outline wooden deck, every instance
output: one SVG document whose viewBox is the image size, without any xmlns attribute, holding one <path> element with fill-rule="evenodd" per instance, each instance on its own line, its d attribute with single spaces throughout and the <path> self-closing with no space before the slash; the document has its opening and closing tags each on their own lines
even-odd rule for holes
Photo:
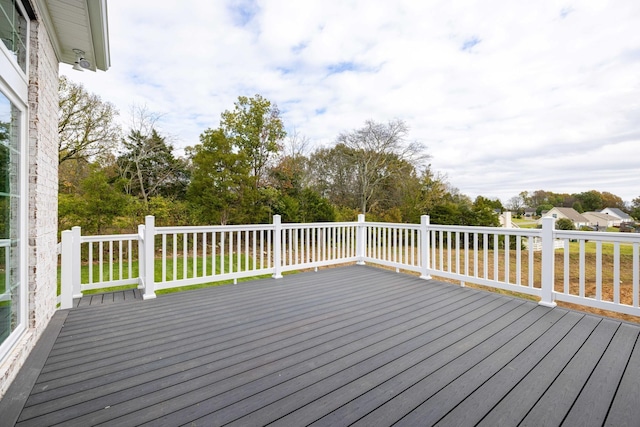
<svg viewBox="0 0 640 427">
<path fill-rule="evenodd" d="M 551 309 L 527 301 L 364 266 L 351 266 L 269 279 L 161 296 L 154 300 L 80 307 L 58 313 L 0 406 L 4 422 L 25 426 L 154 425 L 228 425 L 331 426 L 506 425 L 628 426 L 640 424 L 640 326 L 558 308 Z"/>
<path fill-rule="evenodd" d="M 81 298 L 74 298 L 73 303 L 73 308 L 91 306 L 124 302 L 128 302 L 136 300 L 142 300 L 142 292 L 135 288 L 133 289 L 129 289 L 113 292 L 97 294 L 91 294 L 85 295 Z"/>
</svg>

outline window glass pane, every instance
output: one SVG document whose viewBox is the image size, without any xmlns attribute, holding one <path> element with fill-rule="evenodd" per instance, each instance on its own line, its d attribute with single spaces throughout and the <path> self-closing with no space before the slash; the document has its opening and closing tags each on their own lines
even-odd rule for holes
<svg viewBox="0 0 640 427">
<path fill-rule="evenodd" d="M 27 34 L 27 21 L 21 12 L 15 0 L 0 0 L 0 38 L 9 51 L 11 52 L 22 70 L 26 72 L 26 56 Z"/>
<path fill-rule="evenodd" d="M 19 139 L 19 125 L 20 113 L 5 96 L 0 93 L 0 344 L 19 326 L 20 316 L 19 310 L 20 306 L 20 243 L 19 239 L 20 219 L 20 179 L 19 168 L 20 162 Z"/>
</svg>

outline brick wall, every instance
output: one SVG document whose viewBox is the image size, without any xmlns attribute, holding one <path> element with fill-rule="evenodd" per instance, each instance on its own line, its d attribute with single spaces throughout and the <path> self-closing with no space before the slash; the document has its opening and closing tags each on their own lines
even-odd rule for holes
<svg viewBox="0 0 640 427">
<path fill-rule="evenodd" d="M 30 37 L 29 88 L 28 99 L 28 134 L 27 141 L 28 169 L 27 173 L 28 197 L 28 211 L 25 219 L 28 223 L 28 263 L 27 272 L 28 288 L 26 297 L 28 308 L 27 332 L 15 346 L 15 350 L 0 366 L 0 397 L 4 394 L 56 310 L 57 296 L 57 258 L 56 253 L 57 235 L 58 147 L 57 121 L 58 117 L 58 63 L 51 42 L 44 26 L 32 21 Z"/>
</svg>

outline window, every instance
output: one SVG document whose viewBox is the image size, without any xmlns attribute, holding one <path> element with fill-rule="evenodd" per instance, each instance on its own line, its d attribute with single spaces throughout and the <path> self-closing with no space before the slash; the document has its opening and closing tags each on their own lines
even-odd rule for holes
<svg viewBox="0 0 640 427">
<path fill-rule="evenodd" d="M 0 360 L 4 357 L 26 328 L 26 298 L 27 294 L 26 279 L 26 248 L 24 243 L 26 238 L 26 182 L 24 178 L 26 171 L 26 152 L 27 130 L 26 124 L 28 91 L 26 74 L 27 68 L 27 46 L 29 30 L 27 16 L 19 0 L 0 0 L 0 77 Z"/>
<path fill-rule="evenodd" d="M 12 54 L 22 71 L 26 73 L 27 55 L 27 47 L 28 21 L 22 11 L 21 6 L 16 3 L 16 0 L 0 0 L 0 37 L 4 45 Z"/>
<path fill-rule="evenodd" d="M 20 247 L 21 223 L 20 225 L 21 187 L 20 166 L 21 162 L 20 137 L 20 122 L 22 114 L 10 101 L 4 94 L 0 93 L 0 345 L 22 324 L 21 300 L 24 296 L 21 288 Z"/>
</svg>

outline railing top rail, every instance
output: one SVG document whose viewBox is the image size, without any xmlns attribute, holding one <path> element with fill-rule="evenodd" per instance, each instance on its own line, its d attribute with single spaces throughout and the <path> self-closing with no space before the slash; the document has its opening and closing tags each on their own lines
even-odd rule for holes
<svg viewBox="0 0 640 427">
<path fill-rule="evenodd" d="M 597 241 L 606 242 L 636 243 L 640 240 L 640 235 L 636 233 L 605 232 L 568 230 L 555 230 L 554 234 L 556 238 Z"/>
<path fill-rule="evenodd" d="M 364 222 L 365 226 L 370 227 L 385 227 L 389 228 L 408 229 L 417 230 L 420 228 L 420 224 L 398 223 L 376 222 Z"/>
<path fill-rule="evenodd" d="M 241 231 L 264 230 L 273 229 L 273 224 L 251 224 L 249 225 L 226 225 L 204 226 L 173 226 L 155 227 L 156 234 L 192 233 L 210 232 L 233 231 Z"/>
<path fill-rule="evenodd" d="M 81 235 L 81 243 L 90 242 L 100 242 L 117 241 L 134 240 L 138 240 L 138 234 L 137 233 L 133 234 L 128 234 L 106 235 L 101 235 L 89 236 Z"/>
<path fill-rule="evenodd" d="M 323 228 L 348 227 L 358 226 L 358 222 L 317 222 L 313 223 L 281 223 L 283 229 Z"/>
<path fill-rule="evenodd" d="M 437 224 L 430 224 L 427 228 L 439 231 L 446 231 L 469 232 L 480 234 L 499 234 L 532 237 L 538 237 L 541 233 L 541 229 L 513 228 L 492 227 L 480 226 L 443 225 Z"/>
</svg>

